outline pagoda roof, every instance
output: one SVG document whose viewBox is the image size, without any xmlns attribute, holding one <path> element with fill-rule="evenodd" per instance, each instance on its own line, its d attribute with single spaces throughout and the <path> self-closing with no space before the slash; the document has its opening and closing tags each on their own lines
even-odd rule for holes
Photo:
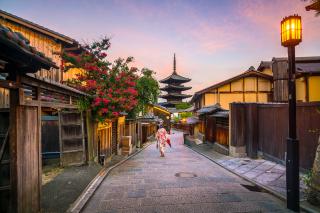
<svg viewBox="0 0 320 213">
<path fill-rule="evenodd" d="M 158 96 L 161 98 L 165 98 L 166 99 L 171 97 L 178 98 L 187 98 L 192 96 L 193 95 L 188 95 L 176 93 L 169 93 L 167 94 Z"/>
<path fill-rule="evenodd" d="M 173 73 L 169 76 L 166 78 L 162 80 L 160 80 L 160 83 L 166 83 L 168 84 L 177 82 L 180 83 L 185 83 L 191 81 L 191 79 L 181 76 L 174 72 L 175 73 Z"/>
<path fill-rule="evenodd" d="M 193 87 L 186 87 L 182 85 L 174 85 L 170 84 L 162 88 L 160 88 L 160 90 L 165 91 L 175 90 L 178 91 L 183 91 L 191 89 Z"/>
<path fill-rule="evenodd" d="M 170 101 L 168 102 L 163 102 L 158 104 L 165 107 L 176 107 L 174 106 L 181 103 L 181 101 Z"/>
<path fill-rule="evenodd" d="M 176 69 L 176 58 L 174 53 L 173 69 L 173 73 L 171 75 L 164 79 L 160 80 L 160 83 L 164 83 L 168 84 L 173 83 L 183 83 L 191 81 L 191 79 L 187 78 L 177 74 Z"/>
</svg>

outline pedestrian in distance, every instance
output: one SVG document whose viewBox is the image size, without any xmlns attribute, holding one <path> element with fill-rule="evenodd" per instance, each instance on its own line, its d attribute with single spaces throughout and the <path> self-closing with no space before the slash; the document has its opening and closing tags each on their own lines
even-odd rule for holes
<svg viewBox="0 0 320 213">
<path fill-rule="evenodd" d="M 169 135 L 166 130 L 167 129 L 163 128 L 161 124 L 158 127 L 157 134 L 156 132 L 157 145 L 156 145 L 158 150 L 158 147 L 160 152 L 160 157 L 164 157 L 165 156 L 164 154 L 166 145 L 168 142 L 168 144 L 171 148 L 171 145 Z"/>
</svg>

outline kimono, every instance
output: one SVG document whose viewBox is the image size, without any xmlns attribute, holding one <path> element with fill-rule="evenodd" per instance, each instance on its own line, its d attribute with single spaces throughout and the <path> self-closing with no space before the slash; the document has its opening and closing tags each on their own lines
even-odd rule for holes
<svg viewBox="0 0 320 213">
<path fill-rule="evenodd" d="M 164 153 L 168 137 L 167 131 L 163 128 L 162 128 L 158 129 L 158 130 L 156 134 L 157 144 L 159 146 L 161 154 L 162 153 Z"/>
</svg>

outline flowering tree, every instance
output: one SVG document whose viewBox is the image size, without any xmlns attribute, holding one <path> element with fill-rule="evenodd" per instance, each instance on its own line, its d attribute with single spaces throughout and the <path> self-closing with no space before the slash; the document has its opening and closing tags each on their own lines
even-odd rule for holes
<svg viewBox="0 0 320 213">
<path fill-rule="evenodd" d="M 136 89 L 136 83 L 137 77 L 135 68 L 129 68 L 129 64 L 134 59 L 130 57 L 125 60 L 119 58 L 113 63 L 108 62 L 106 58 L 107 56 L 106 52 L 110 46 L 110 42 L 108 38 L 105 38 L 98 42 L 95 42 L 89 45 L 85 45 L 81 54 L 65 53 L 63 57 L 67 65 L 64 70 L 75 67 L 80 69 L 83 71 L 75 76 L 77 77 L 67 82 L 78 89 L 91 95 L 91 96 L 83 98 L 80 102 L 80 107 L 83 109 L 91 108 L 99 121 L 103 121 L 107 118 L 116 118 L 123 112 L 131 111 L 137 104 L 137 97 L 138 93 Z"/>
</svg>

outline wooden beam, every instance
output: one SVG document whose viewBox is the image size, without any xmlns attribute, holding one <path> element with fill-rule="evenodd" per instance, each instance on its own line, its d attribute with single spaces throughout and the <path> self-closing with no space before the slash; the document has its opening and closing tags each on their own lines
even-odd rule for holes
<svg viewBox="0 0 320 213">
<path fill-rule="evenodd" d="M 245 85 L 244 78 L 242 78 L 242 92 L 243 98 L 243 102 L 245 102 Z"/>
<path fill-rule="evenodd" d="M 47 107 L 61 109 L 65 108 L 70 109 L 77 109 L 78 107 L 77 105 L 73 105 L 60 103 L 48 102 L 40 101 L 40 102 L 36 100 L 22 100 L 20 103 L 20 105 L 27 106 L 37 106 L 41 105 L 41 107 Z"/>
<path fill-rule="evenodd" d="M 41 118 L 42 114 L 41 105 L 41 88 L 37 88 L 36 93 L 36 97 L 38 104 L 37 113 L 38 111 L 38 129 L 37 127 L 38 133 L 38 138 L 39 142 L 37 147 L 38 149 L 38 178 L 38 182 L 40 189 L 38 192 L 38 196 L 40 200 L 41 199 L 41 195 L 42 177 L 42 150 L 41 137 L 42 139 L 41 131 L 42 125 Z M 41 205 L 39 201 L 39 209 L 41 209 Z"/>
<path fill-rule="evenodd" d="M 43 81 L 39 79 L 30 77 L 28 76 L 22 76 L 21 79 L 21 83 L 32 86 L 36 87 L 40 87 L 40 88 L 58 93 L 63 94 L 70 95 L 78 97 L 82 96 L 84 96 L 79 93 L 69 90 L 65 88 L 60 87 L 56 85 L 52 84 L 48 82 Z"/>
<path fill-rule="evenodd" d="M 22 86 L 18 83 L 13 81 L 7 80 L 0 80 L 0 87 L 8 89 L 16 89 L 20 87 Z"/>
<path fill-rule="evenodd" d="M 60 166 L 63 166 L 62 160 L 63 156 L 63 151 L 62 136 L 62 129 L 61 124 L 62 126 L 61 115 L 61 110 L 59 110 L 58 113 L 58 119 L 59 135 L 59 142 L 60 158 Z"/>
<path fill-rule="evenodd" d="M 40 136 L 39 107 L 27 106 L 23 106 L 19 105 L 19 89 L 10 89 L 10 157 L 10 172 L 11 194 L 11 201 L 12 212 L 40 212 L 40 204 L 41 176 L 40 143 Z"/>
<path fill-rule="evenodd" d="M 305 76 L 305 80 L 306 84 L 305 83 L 306 93 L 306 102 L 309 102 L 309 76 L 307 76 L 309 75 Z"/>
<path fill-rule="evenodd" d="M 258 77 L 256 77 L 256 102 L 259 102 L 259 95 L 258 97 L 259 89 L 258 85 L 259 87 L 258 82 Z"/>
</svg>

